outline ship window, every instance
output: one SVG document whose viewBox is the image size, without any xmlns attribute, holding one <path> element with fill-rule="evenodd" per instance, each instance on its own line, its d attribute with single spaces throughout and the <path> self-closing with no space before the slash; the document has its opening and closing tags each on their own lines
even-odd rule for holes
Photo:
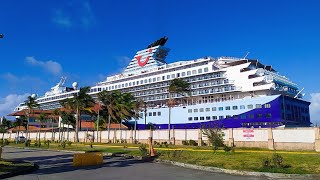
<svg viewBox="0 0 320 180">
<path fill-rule="evenodd" d="M 183 77 L 187 74 L 185 72 L 182 72 L 182 77 Z"/>
<path fill-rule="evenodd" d="M 206 67 L 205 69 L 204 67 L 204 72 L 208 72 L 208 67 Z"/>
<path fill-rule="evenodd" d="M 170 75 L 167 75 L 167 79 L 170 79 Z"/>
<path fill-rule="evenodd" d="M 139 81 L 136 81 L 136 84 L 139 85 Z"/>
<path fill-rule="evenodd" d="M 226 106 L 225 108 L 226 110 L 230 110 L 230 106 Z"/>
<path fill-rule="evenodd" d="M 204 108 L 200 108 L 200 112 L 204 112 Z"/>
<path fill-rule="evenodd" d="M 198 112 L 198 109 L 194 109 L 194 112 Z"/>
<path fill-rule="evenodd" d="M 198 117 L 194 117 L 194 120 L 198 120 Z"/>
<path fill-rule="evenodd" d="M 143 117 L 143 113 L 140 113 L 139 117 L 140 115 L 141 119 Z"/>
<path fill-rule="evenodd" d="M 187 75 L 191 75 L 191 71 L 187 71 Z"/>
<path fill-rule="evenodd" d="M 215 120 L 217 119 L 217 116 L 212 116 L 212 119 Z"/>
<path fill-rule="evenodd" d="M 202 69 L 198 69 L 198 73 L 202 73 Z"/>
<path fill-rule="evenodd" d="M 192 113 L 192 109 L 188 109 L 188 113 Z"/>
<path fill-rule="evenodd" d="M 128 83 L 125 83 L 125 87 L 129 86 L 128 85 Z M 113 87 L 112 88 L 113 90 Z"/>
<path fill-rule="evenodd" d="M 231 116 L 230 115 L 226 115 L 226 117 L 227 119 L 231 119 Z"/>
<path fill-rule="evenodd" d="M 196 70 L 192 70 L 192 74 L 196 74 Z"/>
<path fill-rule="evenodd" d="M 246 119 L 246 116 L 247 115 L 243 114 L 239 117 L 242 119 Z"/>
<path fill-rule="evenodd" d="M 254 117 L 254 115 L 253 114 L 249 114 L 249 119 L 253 119 Z"/>
<path fill-rule="evenodd" d="M 149 116 L 152 116 L 152 112 L 149 112 Z"/>
<path fill-rule="evenodd" d="M 131 86 L 131 82 L 129 82 L 129 86 Z"/>
<path fill-rule="evenodd" d="M 233 117 L 234 119 L 238 119 L 239 118 L 238 115 L 234 115 Z"/>
<path fill-rule="evenodd" d="M 270 113 L 266 113 L 266 118 L 272 118 L 272 114 Z"/>
<path fill-rule="evenodd" d="M 157 81 L 160 81 L 160 77 L 157 77 Z"/>
<path fill-rule="evenodd" d="M 175 74 L 172 74 L 171 77 L 174 78 L 175 78 Z"/>
<path fill-rule="evenodd" d="M 147 83 L 148 82 L 146 78 L 144 81 L 144 83 Z"/>
<path fill-rule="evenodd" d="M 251 104 L 247 106 L 249 110 L 250 109 L 253 109 L 253 105 Z"/>
<path fill-rule="evenodd" d="M 153 116 L 156 116 L 157 113 L 155 112 L 153 112 Z"/>
<path fill-rule="evenodd" d="M 149 83 L 151 83 L 151 78 L 149 78 Z"/>
<path fill-rule="evenodd" d="M 159 115 L 157 116 L 161 116 L 161 112 L 156 113 Z"/>
<path fill-rule="evenodd" d="M 257 118 L 262 118 L 262 114 L 257 114 Z"/>
<path fill-rule="evenodd" d="M 153 78 L 153 82 L 157 81 L 156 80 L 156 78 Z"/>
<path fill-rule="evenodd" d="M 216 107 L 212 107 L 212 111 L 216 111 Z"/>
<path fill-rule="evenodd" d="M 192 121 L 192 117 L 188 117 L 188 120 L 191 121 Z"/>
<path fill-rule="evenodd" d="M 162 76 L 162 80 L 165 80 L 165 76 Z"/>
<path fill-rule="evenodd" d="M 265 104 L 264 107 L 267 108 L 271 108 L 271 104 Z"/>
<path fill-rule="evenodd" d="M 210 120 L 210 116 L 206 116 L 206 120 Z"/>
<path fill-rule="evenodd" d="M 262 105 L 260 104 L 256 104 L 256 108 L 262 108 Z"/>
<path fill-rule="evenodd" d="M 210 110 L 210 108 L 206 108 L 206 112 L 209 112 Z"/>
<path fill-rule="evenodd" d="M 133 82 L 133 86 L 135 86 L 135 82 Z"/>
<path fill-rule="evenodd" d="M 244 105 L 240 105 L 240 109 L 245 109 L 245 106 Z"/>
<path fill-rule="evenodd" d="M 233 110 L 237 110 L 238 108 L 238 106 L 233 106 Z"/>
<path fill-rule="evenodd" d="M 219 119 L 224 119 L 224 116 L 219 116 Z"/>
<path fill-rule="evenodd" d="M 223 107 L 219 107 L 219 111 L 223 111 Z"/>
<path fill-rule="evenodd" d="M 200 117 L 200 120 L 204 120 L 204 117 Z"/>
<path fill-rule="evenodd" d="M 180 77 L 180 73 L 177 73 L 177 77 Z"/>
</svg>

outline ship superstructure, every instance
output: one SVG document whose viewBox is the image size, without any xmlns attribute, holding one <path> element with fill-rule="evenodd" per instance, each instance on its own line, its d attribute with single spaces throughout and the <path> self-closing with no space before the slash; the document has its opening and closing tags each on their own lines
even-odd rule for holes
<svg viewBox="0 0 320 180">
<path fill-rule="evenodd" d="M 219 122 L 225 127 L 272 127 L 285 125 L 288 126 L 310 126 L 309 107 L 310 103 L 302 100 L 302 96 L 297 85 L 278 73 L 272 66 L 266 65 L 255 59 L 228 57 L 221 57 L 217 58 L 207 57 L 186 61 L 180 61 L 168 64 L 165 60 L 170 50 L 164 46 L 168 39 L 164 37 L 151 44 L 145 49 L 138 51 L 127 67 L 122 73 L 108 77 L 102 82 L 98 83 L 90 89 L 90 93 L 95 99 L 98 92 L 105 90 L 110 91 L 119 90 L 123 92 L 130 92 L 137 98 L 143 99 L 146 103 L 147 109 L 139 114 L 141 118 L 137 121 L 139 128 L 144 128 L 146 124 L 153 123 L 156 128 L 168 128 L 169 110 L 167 103 L 169 99 L 168 87 L 171 80 L 177 78 L 181 78 L 187 81 L 191 84 L 191 95 L 171 94 L 171 98 L 176 100 L 176 106 L 172 108 L 171 128 L 198 128 L 204 126 L 209 126 L 214 122 Z M 52 109 L 60 106 L 59 100 L 73 96 L 73 93 L 77 93 L 76 87 L 70 91 L 63 91 L 58 93 L 48 94 L 37 99 L 42 109 Z"/>
</svg>

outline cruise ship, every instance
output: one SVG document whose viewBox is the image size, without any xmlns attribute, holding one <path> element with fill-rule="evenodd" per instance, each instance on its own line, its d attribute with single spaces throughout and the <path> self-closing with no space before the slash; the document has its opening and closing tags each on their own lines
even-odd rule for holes
<svg viewBox="0 0 320 180">
<path fill-rule="evenodd" d="M 144 49 L 137 52 L 125 70 L 121 73 L 111 76 L 91 87 L 89 94 L 96 98 L 98 93 L 104 90 L 111 91 L 117 90 L 130 93 L 146 102 L 146 109 L 140 113 L 140 117 L 137 121 L 137 126 L 140 130 L 146 128 L 146 124 L 152 123 L 154 128 L 161 129 L 188 129 L 210 127 L 214 124 L 219 124 L 226 128 L 238 128 L 242 127 L 251 128 L 277 127 L 281 126 L 292 127 L 310 126 L 309 102 L 303 100 L 302 90 L 297 85 L 284 76 L 279 74 L 272 66 L 263 64 L 262 62 L 256 59 L 229 57 L 222 57 L 214 58 L 207 56 L 198 59 L 168 63 L 165 61 L 170 49 L 164 46 L 169 38 L 163 37 L 149 45 Z M 63 99 L 72 97 L 74 93 L 78 93 L 77 83 L 73 83 L 71 88 L 64 86 L 66 78 L 63 77 L 60 82 L 43 96 L 37 97 L 36 101 L 40 104 L 40 108 L 45 110 L 59 108 L 60 106 L 59 101 Z M 181 78 L 191 84 L 191 95 L 170 94 L 176 103 L 171 109 L 171 118 L 169 118 L 169 108 L 167 104 L 169 97 L 168 87 L 172 79 Z M 26 107 L 22 102 L 15 110 L 20 110 Z M 134 120 L 128 122 L 133 124 Z"/>
</svg>

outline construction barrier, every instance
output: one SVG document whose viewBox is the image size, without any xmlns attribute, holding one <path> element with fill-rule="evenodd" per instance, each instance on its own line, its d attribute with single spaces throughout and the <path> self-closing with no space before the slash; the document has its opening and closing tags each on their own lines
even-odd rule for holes
<svg viewBox="0 0 320 180">
<path fill-rule="evenodd" d="M 99 165 L 103 164 L 103 157 L 102 153 L 96 153 L 90 152 L 88 153 L 80 153 L 74 154 L 73 161 L 73 166 L 86 166 Z"/>
</svg>

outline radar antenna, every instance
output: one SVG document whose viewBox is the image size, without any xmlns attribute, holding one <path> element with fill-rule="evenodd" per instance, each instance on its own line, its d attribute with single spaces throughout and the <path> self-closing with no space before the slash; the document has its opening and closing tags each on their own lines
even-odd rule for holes
<svg viewBox="0 0 320 180">
<path fill-rule="evenodd" d="M 245 56 L 244 55 L 243 59 L 247 59 L 246 58 L 250 53 L 251 52 L 247 52 Z"/>
<path fill-rule="evenodd" d="M 293 97 L 296 98 L 297 98 L 300 93 L 305 89 L 303 88 Z"/>
</svg>

